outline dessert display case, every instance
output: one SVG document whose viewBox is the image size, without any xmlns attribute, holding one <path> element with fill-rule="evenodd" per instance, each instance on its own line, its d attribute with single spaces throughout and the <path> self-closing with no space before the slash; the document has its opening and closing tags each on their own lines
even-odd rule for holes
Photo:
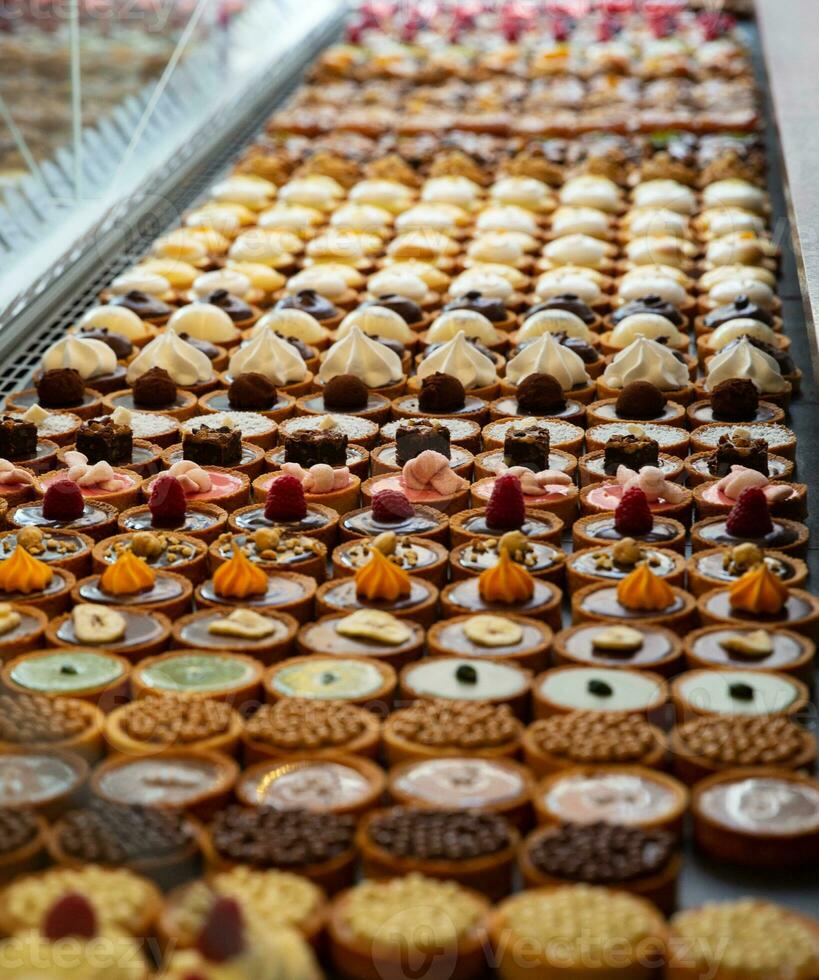
<svg viewBox="0 0 819 980">
<path fill-rule="evenodd" d="M 815 321 L 819 292 L 811 171 L 819 119 L 805 92 L 819 49 L 793 40 L 819 19 L 809 0 L 757 0 L 754 18 L 679 0 L 391 4 L 257 0 L 203 34 L 172 73 L 159 64 L 110 160 L 61 156 L 6 191 L 0 238 L 8 256 L 0 293 L 0 763 L 0 935 L 1 956 L 51 962 L 61 939 L 109 943 L 103 954 L 128 977 L 380 980 L 597 976 L 667 980 L 818 980 L 819 782 L 816 777 L 817 387 Z M 97 193 L 40 206 L 46 180 L 55 173 Z M 87 150 L 114 138 L 105 120 L 82 137 Z"/>
</svg>

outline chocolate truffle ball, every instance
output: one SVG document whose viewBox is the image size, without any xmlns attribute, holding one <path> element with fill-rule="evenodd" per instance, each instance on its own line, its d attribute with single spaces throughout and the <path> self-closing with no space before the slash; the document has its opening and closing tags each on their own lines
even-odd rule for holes
<svg viewBox="0 0 819 980">
<path fill-rule="evenodd" d="M 562 411 L 566 406 L 566 400 L 562 387 L 554 376 L 544 373 L 536 373 L 528 376 L 518 385 L 517 398 L 519 411 L 529 415 L 548 415 L 552 413 Z"/>
<path fill-rule="evenodd" d="M 166 370 L 155 366 L 137 378 L 133 385 L 132 396 L 135 405 L 142 408 L 157 409 L 168 408 L 175 403 L 177 396 L 177 385 Z"/>
<path fill-rule="evenodd" d="M 238 411 L 267 411 L 275 405 L 277 400 L 277 393 L 274 385 L 262 374 L 255 372 L 248 372 L 237 375 L 233 380 L 228 389 L 228 400 L 231 408 Z"/>
<path fill-rule="evenodd" d="M 756 386 L 750 378 L 731 378 L 718 383 L 711 394 L 711 402 L 714 418 L 720 421 L 752 421 L 756 416 L 759 404 L 759 395 Z"/>
<path fill-rule="evenodd" d="M 76 407 L 82 404 L 85 390 L 85 384 L 78 371 L 72 368 L 59 368 L 45 371 L 36 383 L 39 402 L 44 408 L 67 408 Z"/>
<path fill-rule="evenodd" d="M 325 408 L 335 411 L 358 411 L 366 408 L 368 403 L 368 389 L 357 376 L 349 374 L 342 374 L 330 379 L 324 386 L 323 392 Z"/>
<path fill-rule="evenodd" d="M 466 393 L 463 385 L 457 377 L 437 372 L 423 379 L 418 399 L 420 411 L 436 414 L 444 414 L 457 411 L 465 407 Z"/>
<path fill-rule="evenodd" d="M 616 413 L 621 418 L 632 420 L 649 420 L 658 418 L 662 413 L 666 404 L 666 398 L 662 391 L 652 383 L 645 381 L 635 381 L 625 385 L 618 396 L 616 403 Z"/>
</svg>

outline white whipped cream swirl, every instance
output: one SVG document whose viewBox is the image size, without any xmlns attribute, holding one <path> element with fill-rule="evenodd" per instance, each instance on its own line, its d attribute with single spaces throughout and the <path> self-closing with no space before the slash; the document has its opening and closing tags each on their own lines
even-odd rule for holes
<svg viewBox="0 0 819 980">
<path fill-rule="evenodd" d="M 531 374 L 548 374 L 553 376 L 560 384 L 564 391 L 569 391 L 576 386 L 588 384 L 590 380 L 582 360 L 575 352 L 557 341 L 551 333 L 545 333 L 541 337 L 529 344 L 507 363 L 506 378 L 510 383 L 518 384 Z"/>
<path fill-rule="evenodd" d="M 648 381 L 662 390 L 667 391 L 685 387 L 689 382 L 688 368 L 684 363 L 677 359 L 672 351 L 658 342 L 645 337 L 639 337 L 616 355 L 603 374 L 603 381 L 609 388 L 618 389 L 633 381 Z"/>
<path fill-rule="evenodd" d="M 366 336 L 358 326 L 353 326 L 349 332 L 329 348 L 323 358 L 318 376 L 321 383 L 325 384 L 338 375 L 352 374 L 361 379 L 367 387 L 375 389 L 400 382 L 404 375 L 401 360 L 398 354 L 379 342 Z"/>
</svg>

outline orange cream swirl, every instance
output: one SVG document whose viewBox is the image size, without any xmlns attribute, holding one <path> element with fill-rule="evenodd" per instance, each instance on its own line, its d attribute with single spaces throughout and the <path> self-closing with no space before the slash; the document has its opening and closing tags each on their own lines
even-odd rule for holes
<svg viewBox="0 0 819 980">
<path fill-rule="evenodd" d="M 234 543 L 232 557 L 215 570 L 213 577 L 214 592 L 220 597 L 245 598 L 254 595 L 260 595 L 266 593 L 268 586 L 268 577 L 265 571 L 250 561 L 242 550 Z"/>
<path fill-rule="evenodd" d="M 111 595 L 130 595 L 152 587 L 156 578 L 155 573 L 142 558 L 135 555 L 130 549 L 125 551 L 113 564 L 108 565 L 100 577 L 100 586 L 103 591 Z"/>
<path fill-rule="evenodd" d="M 35 558 L 19 544 L 8 558 L 0 562 L 0 590 L 9 593 L 17 592 L 27 594 L 42 591 L 51 583 L 54 573 L 49 565 Z"/>
<path fill-rule="evenodd" d="M 619 582 L 617 588 L 617 598 L 621 605 L 631 610 L 660 611 L 668 608 L 674 601 L 674 594 L 671 588 L 664 579 L 654 574 L 646 563 L 640 563 L 633 571 Z"/>
<path fill-rule="evenodd" d="M 481 598 L 487 602 L 510 604 L 524 602 L 530 599 L 534 592 L 534 580 L 526 569 L 513 561 L 507 547 L 501 547 L 499 551 L 499 558 L 496 564 L 481 573 L 478 580 L 478 587 Z"/>
<path fill-rule="evenodd" d="M 788 588 L 770 569 L 768 565 L 763 561 L 745 573 L 729 587 L 729 600 L 731 609 L 756 614 L 769 614 L 774 615 L 780 612 L 788 599 Z"/>
<path fill-rule="evenodd" d="M 408 573 L 389 560 L 380 550 L 372 548 L 370 560 L 356 571 L 354 576 L 357 596 L 371 600 L 394 601 L 400 597 L 409 595 L 412 587 Z"/>
</svg>

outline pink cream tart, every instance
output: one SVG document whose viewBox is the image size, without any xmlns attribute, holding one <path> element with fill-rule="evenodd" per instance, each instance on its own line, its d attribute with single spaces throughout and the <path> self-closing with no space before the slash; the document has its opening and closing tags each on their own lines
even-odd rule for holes
<svg viewBox="0 0 819 980">
<path fill-rule="evenodd" d="M 379 480 L 372 485 L 371 492 L 373 496 L 384 490 L 391 490 L 396 491 L 406 496 L 410 503 L 425 504 L 446 499 L 449 495 L 443 495 L 434 490 L 408 488 L 404 483 L 400 474 L 395 476 L 389 476 Z"/>
<path fill-rule="evenodd" d="M 530 505 L 538 506 L 542 505 L 547 506 L 565 498 L 575 489 L 573 485 L 547 484 L 542 488 L 543 492 L 536 495 L 524 493 L 525 502 Z M 474 496 L 479 497 L 488 501 L 494 489 L 494 480 L 473 485 L 472 492 Z"/>
</svg>

